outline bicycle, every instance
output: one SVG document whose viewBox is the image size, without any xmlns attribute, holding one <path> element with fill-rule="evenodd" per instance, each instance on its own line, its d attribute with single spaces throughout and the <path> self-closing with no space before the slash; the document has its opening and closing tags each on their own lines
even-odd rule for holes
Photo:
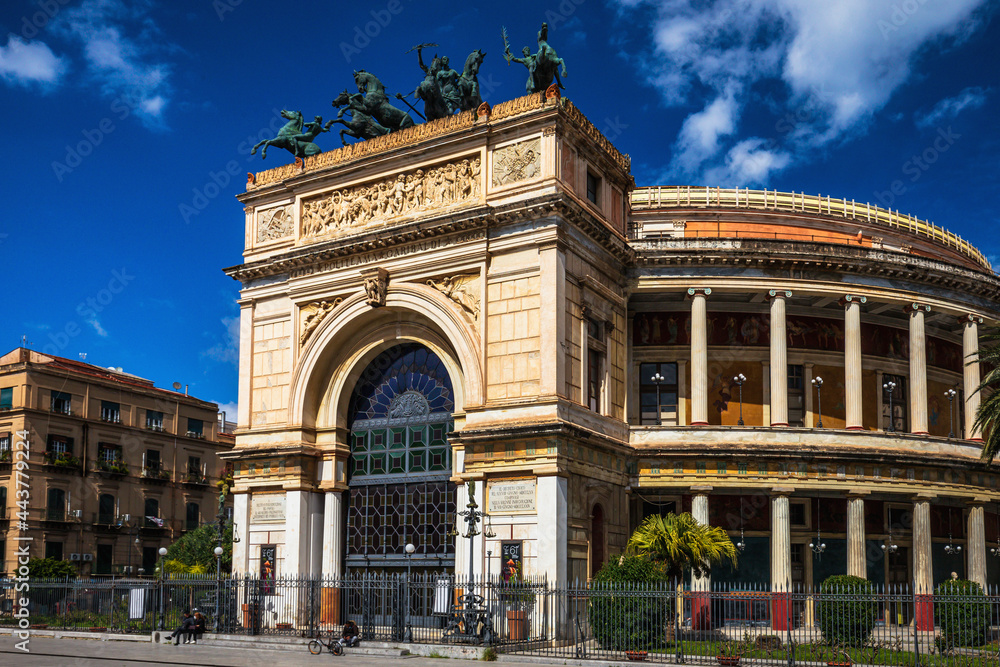
<svg viewBox="0 0 1000 667">
<path fill-rule="evenodd" d="M 324 647 L 328 648 L 330 652 L 337 656 L 343 655 L 345 646 L 343 638 L 335 638 L 334 633 L 329 631 L 329 640 L 324 642 L 322 633 L 319 633 L 316 638 L 309 642 L 308 647 L 311 654 L 318 655 L 322 653 Z"/>
</svg>

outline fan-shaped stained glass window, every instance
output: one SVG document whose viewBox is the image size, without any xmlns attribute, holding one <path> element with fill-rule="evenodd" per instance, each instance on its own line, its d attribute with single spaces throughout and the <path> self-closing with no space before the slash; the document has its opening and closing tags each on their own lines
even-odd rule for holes
<svg viewBox="0 0 1000 667">
<path fill-rule="evenodd" d="M 419 344 L 405 344 L 388 349 L 370 363 L 360 378 L 351 397 L 350 444 L 347 543 L 347 566 L 363 568 L 402 566 L 406 563 L 403 547 L 411 541 L 418 547 L 411 564 L 419 567 L 422 563 L 447 568 L 454 564 L 454 544 L 446 533 L 455 523 L 455 486 L 449 479 L 451 472 L 451 451 L 447 439 L 455 406 L 451 380 L 441 360 L 434 352 Z"/>
</svg>

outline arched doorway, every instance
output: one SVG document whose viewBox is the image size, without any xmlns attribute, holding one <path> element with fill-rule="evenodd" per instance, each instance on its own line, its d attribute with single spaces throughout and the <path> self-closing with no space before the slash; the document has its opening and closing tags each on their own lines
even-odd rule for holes
<svg viewBox="0 0 1000 667">
<path fill-rule="evenodd" d="M 451 571 L 454 566 L 454 542 L 448 535 L 455 519 L 455 486 L 450 482 L 452 453 L 447 439 L 455 406 L 451 380 L 439 356 L 421 344 L 407 343 L 386 349 L 365 368 L 353 391 L 348 412 L 351 452 L 348 464 L 348 492 L 346 532 L 346 570 L 369 572 L 406 567 L 405 545 L 411 541 L 416 547 L 412 564 L 416 571 Z"/>
<path fill-rule="evenodd" d="M 590 577 L 593 578 L 604 564 L 605 558 L 605 537 L 604 514 L 603 507 L 599 504 L 594 504 L 591 515 L 591 568 Z"/>
</svg>

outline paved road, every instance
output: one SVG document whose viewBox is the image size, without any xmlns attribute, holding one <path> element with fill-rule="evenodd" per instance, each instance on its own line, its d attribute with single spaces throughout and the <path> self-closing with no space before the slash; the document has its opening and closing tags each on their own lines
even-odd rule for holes
<svg viewBox="0 0 1000 667">
<path fill-rule="evenodd" d="M 107 667 L 119 665 L 183 665 L 187 667 L 212 667 L 227 666 L 250 667 L 373 667 L 387 665 L 398 667 L 472 667 L 478 663 L 457 659 L 445 660 L 412 656 L 402 657 L 363 656 L 356 653 L 338 657 L 327 654 L 313 656 L 303 647 L 302 651 L 213 647 L 200 645 L 157 645 L 153 643 L 110 641 L 64 638 L 35 638 L 30 641 L 30 654 L 15 649 L 11 636 L 0 636 L 0 665 L 22 667 L 61 667 L 88 666 Z M 505 666 L 514 667 L 528 664 L 504 661 Z"/>
</svg>

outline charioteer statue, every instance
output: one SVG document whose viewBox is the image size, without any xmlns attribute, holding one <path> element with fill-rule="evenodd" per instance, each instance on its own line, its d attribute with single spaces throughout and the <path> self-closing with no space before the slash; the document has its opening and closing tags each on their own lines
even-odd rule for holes
<svg viewBox="0 0 1000 667">
<path fill-rule="evenodd" d="M 528 77 L 525 90 L 529 94 L 545 91 L 555 81 L 560 89 L 564 89 L 559 72 L 561 68 L 561 77 L 568 76 L 564 61 L 556 55 L 556 51 L 547 43 L 548 29 L 547 23 L 542 23 L 541 28 L 537 36 L 538 52 L 532 56 L 529 46 L 522 49 L 522 58 L 515 57 L 510 50 L 506 29 L 502 27 L 502 33 L 505 49 L 504 56 L 509 66 L 512 61 L 524 64 L 528 70 Z"/>
</svg>

